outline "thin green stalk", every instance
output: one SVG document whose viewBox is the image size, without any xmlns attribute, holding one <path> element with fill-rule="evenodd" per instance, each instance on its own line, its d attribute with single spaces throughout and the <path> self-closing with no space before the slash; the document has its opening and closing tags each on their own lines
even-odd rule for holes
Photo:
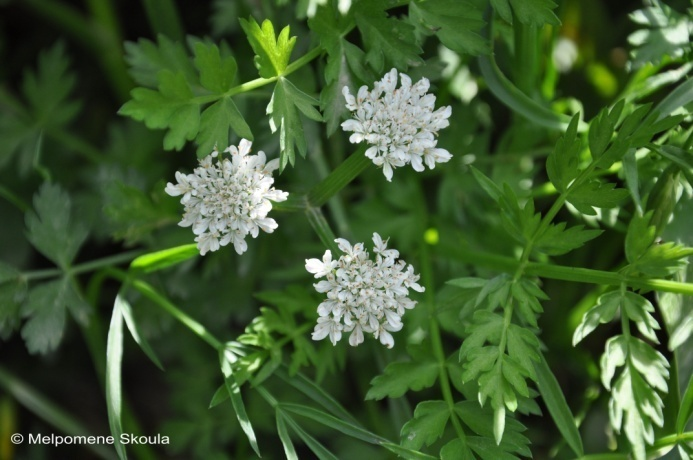
<svg viewBox="0 0 693 460">
<path fill-rule="evenodd" d="M 126 263 L 131 261 L 143 253 L 141 250 L 134 250 L 123 253 L 94 260 L 76 265 L 70 268 L 69 273 L 73 276 L 103 268 Z M 26 281 L 50 278 L 63 274 L 63 270 L 58 268 L 53 269 L 39 270 L 23 273 L 22 276 Z"/>
<path fill-rule="evenodd" d="M 556 265 L 548 263 L 526 262 L 524 269 L 524 275 L 535 276 L 551 279 L 584 283 L 618 286 L 624 283 L 632 288 L 665 292 L 669 292 L 686 295 L 693 295 L 693 283 L 683 283 L 675 281 L 660 279 L 645 279 L 626 276 L 619 273 L 583 268 Z M 454 258 L 460 261 L 508 273 L 514 273 L 517 269 L 520 262 L 513 258 L 485 252 L 471 250 L 458 245 L 441 244 L 436 247 L 440 253 Z"/>
<path fill-rule="evenodd" d="M 341 253 L 335 241 L 336 237 L 329 224 L 325 218 L 320 208 L 311 206 L 306 209 L 306 215 L 310 224 L 318 235 L 324 245 L 332 251 L 333 255 Z"/>
<path fill-rule="evenodd" d="M 364 154 L 365 148 L 361 147 L 336 168 L 323 180 L 312 188 L 308 194 L 308 202 L 313 206 L 321 206 L 358 176 L 371 162 Z"/>
<path fill-rule="evenodd" d="M 515 19 L 513 25 L 514 39 L 514 64 L 513 68 L 515 81 L 518 88 L 532 99 L 535 94 L 538 80 L 538 29 L 533 25 L 523 23 L 517 19 L 516 15 L 513 15 Z"/>
<path fill-rule="evenodd" d="M 31 209 L 31 206 L 9 189 L 0 184 L 0 197 L 2 197 L 12 204 L 17 208 L 23 213 L 24 213 Z"/>
</svg>

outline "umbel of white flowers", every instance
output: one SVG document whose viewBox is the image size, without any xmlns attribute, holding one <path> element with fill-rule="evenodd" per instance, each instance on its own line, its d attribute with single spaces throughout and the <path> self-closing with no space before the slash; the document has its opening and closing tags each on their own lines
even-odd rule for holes
<svg viewBox="0 0 693 460">
<path fill-rule="evenodd" d="M 230 154 L 230 158 L 222 158 L 216 150 L 199 162 L 199 167 L 195 168 L 192 174 L 175 173 L 177 184 L 168 183 L 164 191 L 171 196 L 183 196 L 180 201 L 185 207 L 183 218 L 179 225 L 183 227 L 192 226 L 201 255 L 214 251 L 232 242 L 237 253 L 242 255 L 247 249 L 246 236 L 250 233 L 254 239 L 261 229 L 270 234 L 278 227 L 276 221 L 266 216 L 272 208 L 272 201 L 279 202 L 287 200 L 288 193 L 273 188 L 272 172 L 279 167 L 279 159 L 266 162 L 265 154 L 260 150 L 257 155 L 249 155 L 252 143 L 242 138 L 238 147 L 230 146 L 224 152 Z"/>
<path fill-rule="evenodd" d="M 373 233 L 375 261 L 371 260 L 362 242 L 352 246 L 347 240 L 339 238 L 335 240 L 343 253 L 338 260 L 333 260 L 330 249 L 325 252 L 321 261 L 315 258 L 306 260 L 306 269 L 317 278 L 326 278 L 314 285 L 317 292 L 326 293 L 328 297 L 318 307 L 319 318 L 312 334 L 312 340 L 321 340 L 328 336 L 334 345 L 342 338 L 342 332 L 350 332 L 349 345 L 356 346 L 364 341 L 364 333 L 370 333 L 388 348 L 393 348 L 394 340 L 390 332 L 396 332 L 402 328 L 401 318 L 406 310 L 414 307 L 417 302 L 408 298 L 410 288 L 421 293 L 425 289 L 417 283 L 420 276 L 414 273 L 413 267 L 402 260 L 396 260 L 400 253 L 394 249 L 387 249 L 387 241 L 383 241 L 379 233 Z"/>
<path fill-rule="evenodd" d="M 453 156 L 446 150 L 436 147 L 438 131 L 448 126 L 451 113 L 451 106 L 442 107 L 434 111 L 435 95 L 427 93 L 430 85 L 428 79 L 423 78 L 413 85 L 411 78 L 404 74 L 400 73 L 401 87 L 397 88 L 397 70 L 394 68 L 376 83 L 370 92 L 366 86 L 362 86 L 354 98 L 346 85 L 342 91 L 346 101 L 346 107 L 354 114 L 354 118 L 343 122 L 341 126 L 344 131 L 353 132 L 349 139 L 351 143 L 359 143 L 365 140 L 370 146 L 364 154 L 382 169 L 387 180 L 391 181 L 394 169 L 409 163 L 418 173 L 424 170 L 424 162 L 432 170 L 436 164 L 449 161 Z"/>
</svg>

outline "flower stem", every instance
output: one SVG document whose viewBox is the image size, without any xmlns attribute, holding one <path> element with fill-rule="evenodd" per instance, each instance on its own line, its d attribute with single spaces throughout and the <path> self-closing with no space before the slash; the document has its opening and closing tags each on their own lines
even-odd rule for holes
<svg viewBox="0 0 693 460">
<path fill-rule="evenodd" d="M 141 250 L 134 250 L 123 253 L 114 255 L 76 265 L 70 268 L 69 273 L 73 276 L 92 271 L 102 268 L 122 264 L 131 261 L 143 253 Z M 26 281 L 45 279 L 61 275 L 64 270 L 57 268 L 52 269 L 32 271 L 21 275 Z"/>
<path fill-rule="evenodd" d="M 308 194 L 308 202 L 313 206 L 321 206 L 358 176 L 372 162 L 364 155 L 365 149 L 363 146 L 351 155 L 328 175 L 326 178 L 312 188 Z"/>
</svg>

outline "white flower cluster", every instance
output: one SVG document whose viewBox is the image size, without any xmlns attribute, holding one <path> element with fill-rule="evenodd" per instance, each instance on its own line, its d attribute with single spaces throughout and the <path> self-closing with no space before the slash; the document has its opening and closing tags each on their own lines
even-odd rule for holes
<svg viewBox="0 0 693 460">
<path fill-rule="evenodd" d="M 395 342 L 390 332 L 399 331 L 402 327 L 401 318 L 405 311 L 414 307 L 416 302 L 408 298 L 410 288 L 421 293 L 425 289 L 417 283 L 419 275 L 415 274 L 412 266 L 401 260 L 397 261 L 399 251 L 387 248 L 387 241 L 383 241 L 379 234 L 373 233 L 375 261 L 371 260 L 362 242 L 353 246 L 343 238 L 336 239 L 339 248 L 344 254 L 334 261 L 330 249 L 325 252 L 321 261 L 317 259 L 306 260 L 306 269 L 317 278 L 327 278 L 313 285 L 318 292 L 327 294 L 327 298 L 318 307 L 319 318 L 312 334 L 313 340 L 321 340 L 328 336 L 333 345 L 340 340 L 343 332 L 350 332 L 349 345 L 356 346 L 364 341 L 364 332 L 370 333 L 384 345 L 391 349 Z"/>
<path fill-rule="evenodd" d="M 271 234 L 278 226 L 275 220 L 266 216 L 272 208 L 271 201 L 279 202 L 287 199 L 288 193 L 271 187 L 273 183 L 272 172 L 279 167 L 278 159 L 266 163 L 265 154 L 261 151 L 256 155 L 249 155 L 252 143 L 243 138 L 238 147 L 232 145 L 223 152 L 230 153 L 230 158 L 220 158 L 212 160 L 220 155 L 216 150 L 199 162 L 193 173 L 186 175 L 176 171 L 177 184 L 168 183 L 164 192 L 172 196 L 182 196 L 181 202 L 185 207 L 183 218 L 179 225 L 183 227 L 191 226 L 201 254 L 205 255 L 208 251 L 214 251 L 232 242 L 237 253 L 242 254 L 247 250 L 246 235 L 251 234 L 254 239 L 261 229 Z"/>
<path fill-rule="evenodd" d="M 397 70 L 393 69 L 375 84 L 371 92 L 366 86 L 362 86 L 355 97 L 350 93 L 349 88 L 345 86 L 342 91 L 346 101 L 346 107 L 354 114 L 354 118 L 346 121 L 341 125 L 344 131 L 351 132 L 350 142 L 359 143 L 365 140 L 371 146 L 365 153 L 377 166 L 382 167 L 386 180 L 391 181 L 394 168 L 410 163 L 415 170 L 419 172 L 424 170 L 424 162 L 432 170 L 436 163 L 448 162 L 453 157 L 446 149 L 436 148 L 437 142 L 436 136 L 439 130 L 449 126 L 448 118 L 451 114 L 451 106 L 442 107 L 434 111 L 435 95 L 427 93 L 430 85 L 428 79 L 423 78 L 413 85 L 411 78 L 404 74 L 400 74 L 401 87 L 397 88 Z"/>
</svg>

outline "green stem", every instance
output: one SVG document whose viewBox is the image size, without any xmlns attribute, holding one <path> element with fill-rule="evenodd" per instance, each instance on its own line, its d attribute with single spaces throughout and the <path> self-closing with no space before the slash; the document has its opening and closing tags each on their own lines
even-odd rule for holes
<svg viewBox="0 0 693 460">
<path fill-rule="evenodd" d="M 310 224 L 318 235 L 321 241 L 326 247 L 330 249 L 334 256 L 341 253 L 335 241 L 336 238 L 330 226 L 319 207 L 308 207 L 306 210 L 306 215 Z"/>
<path fill-rule="evenodd" d="M 289 64 L 281 75 L 268 78 L 258 78 L 241 84 L 231 88 L 223 94 L 219 94 L 200 96 L 194 98 L 190 101 L 197 104 L 204 104 L 214 102 L 225 97 L 231 97 L 237 94 L 244 93 L 272 83 L 283 77 L 287 76 L 304 66 L 319 56 L 322 52 L 322 47 L 318 46 L 309 51 L 304 55 L 295 61 Z"/>
<path fill-rule="evenodd" d="M 661 279 L 644 279 L 626 276 L 619 273 L 583 268 L 556 265 L 548 263 L 527 262 L 524 267 L 524 274 L 545 278 L 584 283 L 618 286 L 624 283 L 632 288 L 676 293 L 686 295 L 693 295 L 693 283 L 684 283 Z M 520 262 L 513 258 L 479 251 L 475 251 L 459 246 L 441 244 L 436 247 L 438 252 L 460 261 L 508 273 L 513 273 L 518 269 Z"/>
<path fill-rule="evenodd" d="M 135 250 L 98 259 L 73 266 L 69 271 L 70 275 L 74 276 L 96 270 L 102 268 L 122 264 L 131 261 L 143 253 L 141 250 Z M 58 268 L 50 269 L 33 271 L 22 274 L 22 278 L 28 281 L 50 278 L 63 274 L 63 270 Z"/>
<path fill-rule="evenodd" d="M 521 23 L 514 14 L 514 21 L 513 25 L 514 37 L 514 75 L 517 86 L 521 91 L 531 98 L 533 97 L 537 87 L 538 55 L 538 32 L 536 26 Z"/>
<path fill-rule="evenodd" d="M 321 206 L 353 180 L 371 163 L 371 160 L 364 155 L 365 148 L 361 147 L 336 168 L 323 180 L 312 188 L 308 194 L 308 202 L 313 206 Z"/>
<path fill-rule="evenodd" d="M 31 209 L 31 206 L 9 189 L 0 184 L 0 197 L 2 197 L 12 204 L 17 208 L 23 213 L 24 213 Z"/>
</svg>

